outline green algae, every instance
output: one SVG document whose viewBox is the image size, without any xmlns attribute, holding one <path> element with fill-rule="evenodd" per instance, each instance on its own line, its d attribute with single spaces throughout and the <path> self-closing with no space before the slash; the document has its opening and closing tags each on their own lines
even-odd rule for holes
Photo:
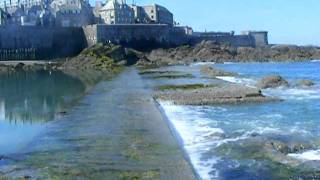
<svg viewBox="0 0 320 180">
<path fill-rule="evenodd" d="M 99 43 L 95 45 L 82 51 L 80 54 L 81 55 L 87 56 L 90 57 L 100 57 L 113 54 L 113 53 L 117 52 L 117 51 L 122 49 L 123 48 L 119 45 L 112 45 L 114 44 L 106 45 L 101 44 L 103 43 Z"/>
<path fill-rule="evenodd" d="M 107 72 L 117 73 L 121 72 L 124 68 L 125 63 L 121 62 L 129 59 L 127 58 L 130 58 L 126 56 L 126 52 L 124 47 L 117 45 L 110 44 L 106 45 L 101 44 L 97 44 L 84 50 L 77 56 L 67 61 L 62 65 L 63 69 L 70 69 L 91 70 L 95 70 Z"/>
<path fill-rule="evenodd" d="M 181 72 L 177 71 L 165 71 L 152 69 L 148 70 L 150 69 L 146 70 L 143 70 L 138 73 L 141 75 L 147 75 L 151 74 L 149 75 L 156 74 L 170 74 L 174 73 L 177 74 Z"/>
<path fill-rule="evenodd" d="M 126 131 L 126 141 L 131 143 L 123 143 L 123 146 L 117 147 L 119 143 L 105 137 L 97 137 L 93 139 L 89 139 L 85 136 L 82 136 L 74 138 L 64 138 L 59 140 L 67 144 L 73 144 L 77 147 L 65 149 L 59 146 L 52 146 L 50 151 L 41 151 L 28 154 L 28 158 L 20 162 L 21 167 L 27 167 L 39 173 L 34 177 L 38 177 L 42 179 L 74 179 L 75 177 L 80 178 L 95 178 L 112 177 L 115 179 L 157 179 L 160 175 L 158 171 L 152 170 L 124 170 L 131 167 L 129 166 L 123 169 L 116 169 L 112 168 L 117 161 L 111 156 L 108 157 L 109 152 L 119 151 L 122 158 L 126 158 L 128 163 L 143 164 L 148 163 L 152 163 L 158 159 L 154 157 L 154 154 L 172 153 L 176 153 L 179 151 L 178 147 L 173 147 L 155 143 L 152 143 L 146 136 L 147 131 L 138 130 L 136 131 Z M 99 160 L 95 158 L 100 157 Z"/>
<path fill-rule="evenodd" d="M 198 84 L 185 84 L 183 85 L 163 85 L 155 87 L 155 90 L 165 91 L 168 90 L 192 90 L 206 88 L 216 87 L 218 85 Z"/>
<path fill-rule="evenodd" d="M 165 74 L 156 75 L 151 77 L 151 78 L 156 79 L 173 79 L 188 78 L 195 78 L 195 76 L 191 74 L 185 73 L 163 73 Z"/>
<path fill-rule="evenodd" d="M 96 61 L 93 62 L 93 67 L 98 70 L 106 71 L 110 71 L 114 73 L 119 73 L 124 70 L 124 66 L 120 65 L 117 65 L 115 62 L 115 60 L 107 56 L 102 56 L 100 57 L 96 57 Z"/>
<path fill-rule="evenodd" d="M 195 78 L 195 76 L 191 74 L 182 72 L 180 71 L 169 71 L 165 70 L 151 69 L 143 69 L 145 70 L 140 70 L 139 74 L 142 75 L 147 75 L 147 77 L 155 79 L 162 79 L 162 78 L 166 79 L 170 79 L 187 78 Z"/>
<path fill-rule="evenodd" d="M 151 171 L 137 172 L 127 171 L 123 172 L 120 174 L 120 178 L 124 180 L 132 180 L 149 179 L 160 179 L 160 174 L 159 170 L 149 170 Z"/>
</svg>

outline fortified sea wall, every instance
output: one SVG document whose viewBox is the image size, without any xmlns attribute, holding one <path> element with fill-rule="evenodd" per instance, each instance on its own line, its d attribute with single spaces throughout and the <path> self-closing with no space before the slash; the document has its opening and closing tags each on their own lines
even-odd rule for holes
<svg viewBox="0 0 320 180">
<path fill-rule="evenodd" d="M 87 42 L 89 46 L 93 45 L 97 43 L 109 43 L 120 44 L 126 46 L 137 48 L 151 48 L 159 46 L 163 47 L 171 45 L 170 34 L 172 28 L 168 25 L 154 24 L 129 24 L 127 25 L 92 25 L 83 27 Z"/>
<path fill-rule="evenodd" d="M 267 32 L 253 32 L 249 31 L 241 35 L 235 35 L 231 33 L 203 33 L 187 34 L 185 27 L 172 27 L 168 25 L 162 24 L 131 24 L 129 25 L 92 25 L 83 27 L 87 42 L 88 46 L 98 43 L 110 43 L 120 44 L 137 48 L 153 47 L 157 46 L 166 47 L 178 46 L 186 44 L 193 45 L 205 40 L 209 40 L 214 41 L 221 44 L 227 44 L 233 46 L 245 46 L 249 47 L 264 46 L 268 44 Z"/>
<path fill-rule="evenodd" d="M 249 32 L 244 35 L 236 35 L 225 33 L 212 34 L 208 33 L 192 34 L 187 33 L 185 28 L 181 27 L 172 27 L 168 25 L 160 24 L 135 24 L 121 25 L 92 25 L 76 28 L 59 28 L 47 27 L 25 26 L 0 26 L 0 60 L 27 60 L 50 59 L 77 55 L 80 52 L 85 48 L 100 43 L 110 43 L 119 44 L 140 49 L 145 49 L 159 47 L 171 47 L 189 44 L 195 44 L 205 40 L 210 40 L 219 43 L 228 44 L 234 46 L 246 46 L 253 47 L 267 45 L 268 41 L 266 32 Z"/>
<path fill-rule="evenodd" d="M 87 46 L 83 30 L 80 28 L 61 28 L 26 26 L 0 26 L 0 60 L 25 60 L 46 59 L 50 59 L 60 57 L 75 55 L 77 54 Z"/>
</svg>

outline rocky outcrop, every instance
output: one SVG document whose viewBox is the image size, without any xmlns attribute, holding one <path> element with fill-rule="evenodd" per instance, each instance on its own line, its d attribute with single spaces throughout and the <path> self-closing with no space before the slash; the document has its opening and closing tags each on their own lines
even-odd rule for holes
<svg viewBox="0 0 320 180">
<path fill-rule="evenodd" d="M 266 97 L 262 94 L 260 90 L 256 88 L 252 88 L 244 86 L 232 84 L 222 84 L 219 86 L 217 86 L 186 91 L 177 91 L 161 93 L 155 95 L 155 99 L 166 101 L 170 101 L 176 104 L 187 105 L 207 105 L 228 104 L 254 103 L 265 102 L 276 101 L 277 99 Z"/>
<path fill-rule="evenodd" d="M 118 71 L 122 66 L 127 65 L 135 64 L 137 60 L 141 58 L 139 52 L 132 49 L 128 49 L 118 45 L 108 44 L 109 45 L 97 44 L 97 45 L 87 48 L 76 57 L 70 59 L 65 62 L 62 66 L 63 69 L 83 69 L 81 70 L 89 69 L 107 71 Z"/>
<path fill-rule="evenodd" d="M 258 82 L 256 86 L 261 89 L 273 88 L 282 87 L 288 87 L 289 85 L 289 84 L 283 77 L 276 75 L 274 76 L 269 76 L 262 79 Z"/>
<path fill-rule="evenodd" d="M 51 70 L 57 70 L 59 65 L 59 63 L 57 62 L 52 63 L 48 62 L 40 62 L 40 63 L 35 61 L 33 62 L 23 62 L 25 63 L 19 62 L 18 61 L 16 62 L 4 63 L 0 64 L 0 74 L 20 71 L 32 71 Z"/>
<path fill-rule="evenodd" d="M 237 76 L 237 74 L 232 72 L 228 72 L 223 70 L 214 68 L 209 66 L 203 66 L 201 69 L 201 73 L 208 76 L 212 77 L 223 76 Z"/>
<path fill-rule="evenodd" d="M 299 80 L 297 83 L 297 86 L 302 87 L 310 87 L 315 85 L 315 83 L 313 81 L 305 79 L 301 79 L 303 80 Z"/>
<path fill-rule="evenodd" d="M 147 53 L 142 63 L 153 64 L 187 64 L 195 62 L 215 62 L 220 63 L 228 61 L 237 62 L 245 62 L 256 61 L 260 62 L 277 61 L 298 61 L 305 60 L 320 59 L 320 48 L 311 46 L 278 45 L 262 47 L 233 47 L 231 46 L 218 44 L 212 41 L 204 41 L 194 46 L 181 46 L 176 48 L 162 49 L 157 49 L 150 51 L 152 52 Z"/>
</svg>

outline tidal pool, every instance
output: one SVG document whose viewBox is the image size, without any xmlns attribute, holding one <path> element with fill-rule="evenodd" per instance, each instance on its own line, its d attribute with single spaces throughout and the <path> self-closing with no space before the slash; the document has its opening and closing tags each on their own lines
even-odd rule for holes
<svg viewBox="0 0 320 180">
<path fill-rule="evenodd" d="M 4 73 L 0 74 L 0 155 L 6 155 L 14 153 L 22 149 L 36 137 L 42 131 L 46 129 L 47 124 L 54 120 L 56 120 L 65 113 L 66 109 L 70 106 L 85 93 L 85 86 L 79 79 L 69 76 L 62 72 L 58 71 L 39 71 L 31 72 L 20 71 L 12 73 Z"/>
</svg>

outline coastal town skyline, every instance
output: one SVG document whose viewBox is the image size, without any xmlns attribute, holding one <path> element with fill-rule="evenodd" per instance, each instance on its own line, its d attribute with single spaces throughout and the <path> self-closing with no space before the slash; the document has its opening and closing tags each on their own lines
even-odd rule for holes
<svg viewBox="0 0 320 180">
<path fill-rule="evenodd" d="M 320 38 L 317 38 L 320 26 L 319 22 L 317 20 L 317 14 L 320 10 L 320 2 L 315 0 L 297 1 L 299 0 L 281 0 L 283 1 L 273 0 L 264 1 L 246 0 L 239 1 L 231 0 L 210 0 L 194 1 L 189 0 L 185 1 L 179 0 L 133 0 L 137 4 L 150 4 L 155 3 L 160 4 L 168 8 L 174 15 L 175 20 L 182 25 L 188 25 L 193 27 L 197 31 L 230 31 L 234 30 L 238 33 L 245 30 L 266 30 L 270 32 L 269 39 L 270 43 L 277 44 L 317 45 L 320 46 Z M 90 0 L 91 5 L 95 3 L 95 0 Z M 132 3 L 132 0 L 127 0 L 128 5 Z"/>
</svg>

